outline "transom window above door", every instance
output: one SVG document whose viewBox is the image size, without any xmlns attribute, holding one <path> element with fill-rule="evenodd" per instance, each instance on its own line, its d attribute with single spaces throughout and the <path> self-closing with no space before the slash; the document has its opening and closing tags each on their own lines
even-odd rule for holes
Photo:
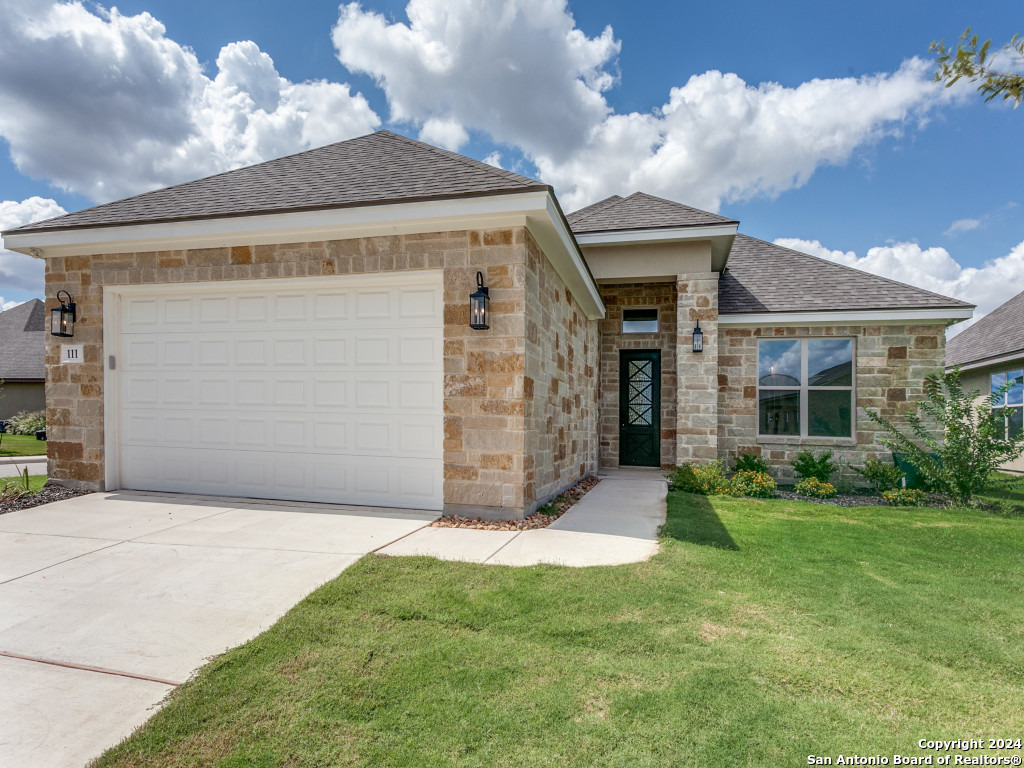
<svg viewBox="0 0 1024 768">
<path fill-rule="evenodd" d="M 848 438 L 853 437 L 855 400 L 854 391 L 854 343 L 853 339 L 820 338 L 816 339 L 797 339 L 761 340 L 758 344 L 758 434 L 764 436 L 825 437 Z"/>
<path fill-rule="evenodd" d="M 622 333 L 626 334 L 633 333 L 658 333 L 658 308 L 640 308 L 638 309 L 623 309 Z"/>
</svg>

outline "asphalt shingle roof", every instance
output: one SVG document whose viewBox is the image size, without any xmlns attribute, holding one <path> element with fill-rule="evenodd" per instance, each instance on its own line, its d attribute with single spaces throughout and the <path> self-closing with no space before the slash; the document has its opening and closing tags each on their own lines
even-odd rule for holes
<svg viewBox="0 0 1024 768">
<path fill-rule="evenodd" d="M 0 380 L 9 381 L 42 381 L 45 377 L 45 337 L 46 316 L 44 303 L 36 298 L 0 313 Z"/>
<path fill-rule="evenodd" d="M 44 221 L 29 224 L 6 233 L 97 227 L 337 208 L 434 199 L 448 199 L 551 189 L 538 181 L 383 130 L 368 135 L 90 208 Z"/>
<path fill-rule="evenodd" d="M 715 214 L 641 192 L 636 192 L 624 198 L 616 194 L 566 216 L 574 233 L 582 233 L 696 226 L 718 224 L 736 224 L 736 221 Z"/>
<path fill-rule="evenodd" d="M 946 349 L 946 362 L 948 366 L 969 364 L 992 358 L 1019 354 L 1024 358 L 1024 291 L 1005 303 L 948 341 Z"/>
<path fill-rule="evenodd" d="M 943 308 L 968 308 L 970 304 L 848 267 L 744 235 L 737 235 L 719 285 L 719 311 L 724 314 L 783 312 Z"/>
</svg>

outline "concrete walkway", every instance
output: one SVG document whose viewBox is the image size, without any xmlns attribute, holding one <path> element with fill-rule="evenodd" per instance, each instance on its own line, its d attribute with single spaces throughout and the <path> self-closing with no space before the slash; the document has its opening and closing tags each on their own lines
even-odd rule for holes
<svg viewBox="0 0 1024 768">
<path fill-rule="evenodd" d="M 0 458 L 0 478 L 6 478 L 18 476 L 25 468 L 29 468 L 29 475 L 35 475 L 46 474 L 47 470 L 47 458 L 45 454 L 40 456 L 8 457 L 4 457 Z"/>
<path fill-rule="evenodd" d="M 666 511 L 667 483 L 660 471 L 653 469 L 609 469 L 600 471 L 601 482 L 566 513 L 547 528 L 516 532 L 424 527 L 380 550 L 381 554 L 396 556 L 423 555 L 442 559 L 500 565 L 525 566 L 545 563 L 577 567 L 615 565 L 645 561 L 658 551 L 658 530 L 665 521 Z"/>
</svg>

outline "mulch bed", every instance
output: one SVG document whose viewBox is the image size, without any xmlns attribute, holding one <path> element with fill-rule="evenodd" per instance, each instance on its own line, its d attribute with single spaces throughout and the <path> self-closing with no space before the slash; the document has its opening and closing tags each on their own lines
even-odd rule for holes
<svg viewBox="0 0 1024 768">
<path fill-rule="evenodd" d="M 443 517 L 432 523 L 431 527 L 469 529 L 499 531 L 519 531 L 545 528 L 566 512 L 599 482 L 598 477 L 588 477 L 581 480 L 568 490 L 554 499 L 535 513 L 521 520 L 486 520 L 480 517 L 466 518 L 455 515 Z"/>
<path fill-rule="evenodd" d="M 839 494 L 833 498 L 825 499 L 812 498 L 800 495 L 790 490 L 784 490 L 780 488 L 776 493 L 775 498 L 822 504 L 843 507 L 872 506 L 888 506 L 881 495 L 872 493 Z M 949 505 L 948 499 L 944 495 L 928 493 L 922 506 L 935 507 L 945 507 Z"/>
<path fill-rule="evenodd" d="M 0 515 L 18 510 L 26 509 L 91 493 L 91 491 L 73 489 L 55 485 L 47 484 L 37 492 L 23 496 L 14 500 L 0 501 Z"/>
</svg>

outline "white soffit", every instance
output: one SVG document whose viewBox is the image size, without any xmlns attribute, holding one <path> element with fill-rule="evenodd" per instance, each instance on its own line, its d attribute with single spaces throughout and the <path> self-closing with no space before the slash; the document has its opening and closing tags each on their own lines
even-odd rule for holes
<svg viewBox="0 0 1024 768">
<path fill-rule="evenodd" d="M 574 239 L 549 192 L 486 196 L 465 199 L 426 201 L 312 211 L 226 217 L 198 220 L 15 233 L 5 236 L 3 247 L 39 258 L 289 243 L 472 229 L 527 226 L 589 319 L 604 318 L 604 305 Z"/>
<path fill-rule="evenodd" d="M 961 370 L 966 371 L 1015 362 L 1024 359 L 1024 350 L 1020 350 L 1009 354 L 971 362 L 960 365 Z M 951 370 L 957 366 L 951 365 L 947 365 L 947 370 Z"/>
<path fill-rule="evenodd" d="M 693 240 L 710 240 L 712 244 L 712 270 L 719 272 L 724 270 L 738 227 L 737 223 L 683 227 L 645 229 L 582 233 L 576 234 L 576 239 L 581 247 L 596 247 L 626 245 L 660 244 Z"/>
<path fill-rule="evenodd" d="M 718 320 L 719 326 L 810 326 L 856 324 L 900 324 L 910 322 L 951 324 L 973 316 L 973 308 L 963 308 L 912 309 L 845 311 L 823 312 L 792 312 L 725 314 L 720 315 Z"/>
</svg>

